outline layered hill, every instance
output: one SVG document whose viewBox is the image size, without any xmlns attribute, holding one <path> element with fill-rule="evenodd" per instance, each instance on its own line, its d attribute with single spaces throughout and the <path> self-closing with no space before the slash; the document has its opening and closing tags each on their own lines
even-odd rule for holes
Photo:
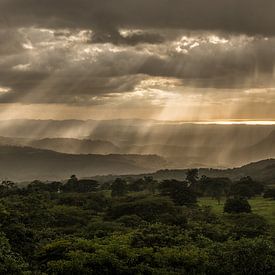
<svg viewBox="0 0 275 275">
<path fill-rule="evenodd" d="M 166 161 L 157 155 L 130 155 L 112 154 L 108 155 L 88 154 L 84 155 L 78 154 L 66 154 L 52 151 L 33 148 L 29 147 L 7 146 L 2 145 L 0 148 L 0 179 L 8 179 L 16 181 L 20 181 L 37 179 L 46 180 L 54 180 L 68 178 L 72 173 L 82 177 L 95 175 L 112 174 L 118 174 L 141 173 L 155 171 L 166 166 Z"/>
<path fill-rule="evenodd" d="M 224 168 L 239 166 L 262 159 L 275 158 L 275 125 L 212 125 L 181 123 L 173 123 L 157 121 L 137 120 L 108 120 L 104 121 L 89 120 L 85 121 L 75 120 L 56 121 L 52 120 L 12 120 L 10 121 L 0 121 L 0 137 L 0 145 L 25 146 L 71 154 L 100 154 L 107 155 L 111 154 L 158 155 L 167 160 L 170 168 L 184 168 L 201 167 Z"/>
</svg>

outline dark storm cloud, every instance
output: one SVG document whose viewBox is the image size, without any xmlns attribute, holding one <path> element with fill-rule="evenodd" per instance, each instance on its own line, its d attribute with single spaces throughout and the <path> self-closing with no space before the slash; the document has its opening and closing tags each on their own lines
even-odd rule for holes
<svg viewBox="0 0 275 275">
<path fill-rule="evenodd" d="M 87 74 L 81 74 L 66 72 L 53 74 L 38 72 L 28 72 L 6 71 L 1 73 L 0 86 L 11 88 L 11 91 L 0 95 L 0 103 L 14 103 L 18 102 L 27 104 L 38 103 L 60 103 L 84 105 L 101 104 L 105 97 L 111 97 L 112 94 L 128 92 L 133 90 L 136 85 L 140 82 L 141 76 L 134 76 L 100 77 Z"/>
<path fill-rule="evenodd" d="M 22 45 L 23 42 L 24 44 L 24 37 L 22 37 L 22 35 L 15 30 L 10 30 L 0 29 L 0 56 L 7 55 L 15 54 L 23 51 L 24 49 Z"/>
<path fill-rule="evenodd" d="M 153 76 L 172 77 L 176 77 L 183 80 L 184 85 L 189 86 L 201 87 L 224 88 L 235 88 L 270 87 L 274 87 L 275 83 L 274 73 L 275 63 L 275 39 L 255 39 L 242 45 L 226 45 L 203 44 L 192 49 L 186 54 L 174 52 L 164 59 L 156 55 L 149 57 L 139 69 L 137 73 L 147 74 Z"/>
<path fill-rule="evenodd" d="M 178 88 L 179 92 L 184 87 L 235 89 L 264 88 L 274 87 L 275 80 L 274 76 L 275 58 L 275 39 L 245 38 L 241 39 L 234 37 L 223 44 L 216 44 L 205 42 L 203 35 L 193 40 L 186 46 L 187 41 L 180 41 L 178 51 L 172 48 L 169 42 L 159 45 L 143 45 L 140 52 L 139 46 L 131 47 L 96 44 L 64 46 L 60 41 L 51 49 L 47 46 L 29 51 L 29 57 L 24 54 L 8 58 L 5 62 L 0 60 L 0 87 L 8 87 L 11 91 L 0 94 L 0 102 L 5 103 L 19 102 L 24 103 L 55 103 L 78 104 L 99 104 L 115 94 L 121 94 L 135 91 L 141 80 L 152 77 L 177 78 L 181 84 Z M 91 50 L 91 54 L 81 55 L 86 47 Z M 94 56 L 94 48 L 101 50 Z"/>
<path fill-rule="evenodd" d="M 275 83 L 274 71 L 275 65 L 275 39 L 263 39 L 255 38 L 248 41 L 239 42 L 235 42 L 231 40 L 224 44 L 219 44 L 203 43 L 189 50 L 184 54 L 180 52 L 172 52 L 165 58 L 155 55 L 148 58 L 139 69 L 136 73 L 140 73 L 153 76 L 172 77 L 181 79 L 184 86 L 219 88 L 232 89 L 252 88 L 261 87 L 274 87 Z"/>
<path fill-rule="evenodd" d="M 89 42 L 92 43 L 112 43 L 116 45 L 135 45 L 143 43 L 156 44 L 164 42 L 164 36 L 163 38 L 160 34 L 154 33 L 149 33 L 143 32 L 130 34 L 126 36 L 122 36 L 120 32 L 119 31 L 115 29 L 111 30 L 112 29 L 102 30 L 96 29 Z"/>
<path fill-rule="evenodd" d="M 275 0 L 178 0 L 104 0 L 35 0 L 0 0 L 0 24 L 3 26 L 34 26 L 56 28 L 64 28 L 113 29 L 117 29 L 121 27 L 134 28 L 166 28 L 200 30 L 219 30 L 227 32 L 231 32 L 252 34 L 275 35 Z"/>
<path fill-rule="evenodd" d="M 275 38 L 271 37 L 275 34 L 275 0 L 269 0 L 96 0 L 0 0 L 0 92 L 0 102 L 89 104 L 99 104 L 115 94 L 134 92 L 141 80 L 152 77 L 177 78 L 182 85 L 179 89 L 185 87 L 240 89 L 275 86 Z M 211 41 L 211 35 L 217 36 Z"/>
</svg>

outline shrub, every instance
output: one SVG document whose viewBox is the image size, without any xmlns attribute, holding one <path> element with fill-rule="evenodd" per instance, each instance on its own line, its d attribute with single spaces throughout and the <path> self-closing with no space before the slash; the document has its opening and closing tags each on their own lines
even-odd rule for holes
<svg viewBox="0 0 275 275">
<path fill-rule="evenodd" d="M 250 213 L 251 211 L 251 207 L 246 199 L 238 198 L 230 198 L 229 200 L 228 198 L 224 206 L 224 212 L 231 213 Z"/>
</svg>

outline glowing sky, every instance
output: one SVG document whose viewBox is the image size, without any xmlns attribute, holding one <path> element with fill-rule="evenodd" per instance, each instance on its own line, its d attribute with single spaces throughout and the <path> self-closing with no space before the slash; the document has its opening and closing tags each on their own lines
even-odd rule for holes
<svg viewBox="0 0 275 275">
<path fill-rule="evenodd" d="M 269 0 L 135 0 L 9 0 L 0 0 L 0 119 L 23 118 L 58 119 L 79 118 L 83 119 L 138 118 L 148 119 L 197 121 L 204 120 L 234 120 L 238 119 L 266 121 L 275 119 L 275 0 Z"/>
</svg>

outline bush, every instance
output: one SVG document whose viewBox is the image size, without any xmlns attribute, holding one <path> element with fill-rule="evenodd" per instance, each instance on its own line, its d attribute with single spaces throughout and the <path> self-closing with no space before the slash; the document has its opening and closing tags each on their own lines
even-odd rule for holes
<svg viewBox="0 0 275 275">
<path fill-rule="evenodd" d="M 117 220 L 117 222 L 122 224 L 127 227 L 137 227 L 144 223 L 145 221 L 143 220 L 138 216 L 134 214 L 135 215 L 125 215 L 121 217 Z"/>
<path fill-rule="evenodd" d="M 231 231 L 231 234 L 237 236 L 234 238 L 239 239 L 243 237 L 249 238 L 253 238 L 261 236 L 266 234 L 268 227 L 266 220 L 262 217 L 258 215 L 250 213 L 243 213 L 241 214 L 232 216 L 231 219 L 233 223 L 233 227 Z"/>
<path fill-rule="evenodd" d="M 148 226 L 137 231 L 132 235 L 131 242 L 131 246 L 135 248 L 150 247 L 167 247 L 180 246 L 185 244 L 190 241 L 184 233 L 183 229 L 176 226 L 171 226 L 160 224 L 154 224 L 149 226 Z"/>
<path fill-rule="evenodd" d="M 85 237 L 89 239 L 92 239 L 96 237 L 99 238 L 103 238 L 110 235 L 115 232 L 119 232 L 125 230 L 122 225 L 116 222 L 103 221 L 99 220 L 93 220 L 95 221 L 91 221 L 84 230 L 85 234 Z"/>
<path fill-rule="evenodd" d="M 149 197 L 145 198 L 136 198 L 132 201 L 126 202 L 119 202 L 115 203 L 108 209 L 107 213 L 107 217 L 114 219 L 117 219 L 125 215 L 137 215 L 142 219 L 148 221 L 158 221 L 164 213 L 169 213 L 173 215 L 176 213 L 176 209 L 173 203 L 168 198 L 154 197 Z"/>
<path fill-rule="evenodd" d="M 265 198 L 270 198 L 275 199 L 275 189 L 269 189 L 267 190 L 266 190 L 263 196 Z"/>
<path fill-rule="evenodd" d="M 0 233 L 0 274 L 23 274 L 24 270 L 26 270 L 27 266 L 23 259 L 20 255 L 18 255 L 11 250 L 11 247 L 8 240 L 5 235 L 1 231 Z"/>
<path fill-rule="evenodd" d="M 245 199 L 239 198 L 236 198 L 232 199 L 227 199 L 227 200 L 224 206 L 224 212 L 229 213 L 250 213 L 251 211 L 251 207 L 247 200 Z"/>
<path fill-rule="evenodd" d="M 224 243 L 216 243 L 208 249 L 209 259 L 209 265 L 207 274 L 214 274 L 218 275 L 231 274 L 244 274 L 248 275 L 265 274 L 274 274 L 275 262 L 275 252 L 273 244 L 270 242 L 261 238 L 250 239 L 246 239 L 242 239 L 237 241 L 230 240 Z"/>
</svg>

